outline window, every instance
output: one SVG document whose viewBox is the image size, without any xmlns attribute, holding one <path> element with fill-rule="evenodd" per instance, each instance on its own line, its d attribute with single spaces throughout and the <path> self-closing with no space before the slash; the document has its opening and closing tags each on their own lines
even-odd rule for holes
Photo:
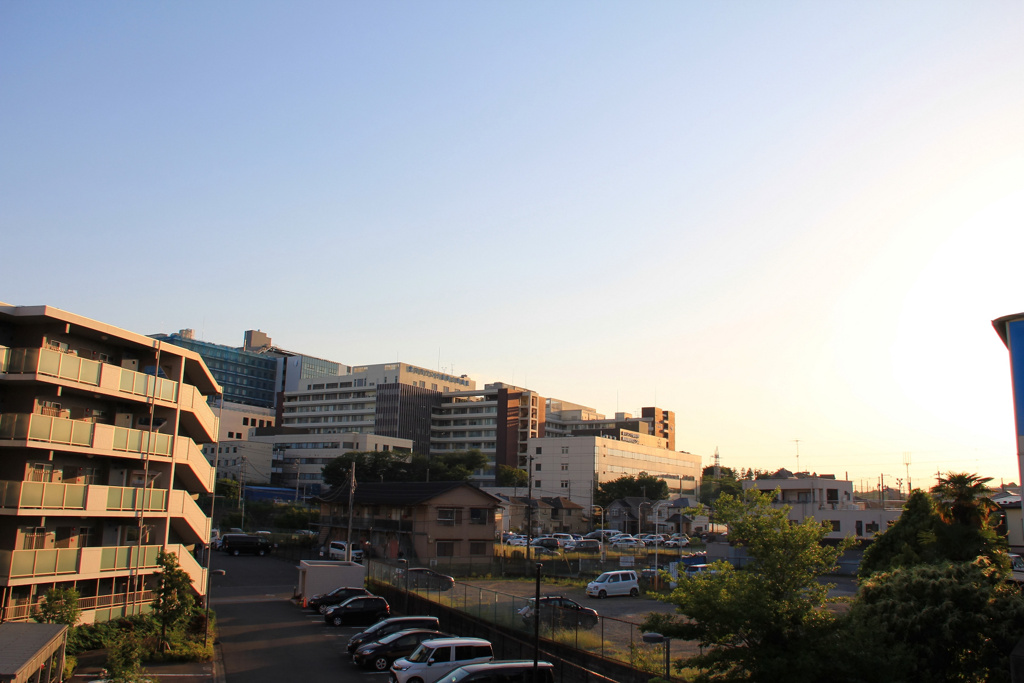
<svg viewBox="0 0 1024 683">
<path fill-rule="evenodd" d="M 541 455 L 542 453 L 542 447 L 538 446 L 536 448 L 536 455 Z"/>
<path fill-rule="evenodd" d="M 242 421 L 243 426 L 248 426 L 249 424 L 249 419 L 248 417 L 244 417 L 243 416 Z"/>
<path fill-rule="evenodd" d="M 456 541 L 444 541 L 438 540 L 436 543 L 436 555 L 439 557 L 454 557 Z"/>
<path fill-rule="evenodd" d="M 538 464 L 535 464 L 535 471 L 539 471 L 538 472 L 542 470 L 542 466 L 540 463 L 536 463 Z"/>
<path fill-rule="evenodd" d="M 234 432 L 229 431 L 227 437 L 228 438 L 234 438 Z"/>
<path fill-rule="evenodd" d="M 841 528 L 840 520 L 824 520 L 823 525 L 827 530 L 830 526 L 832 532 L 840 532 Z"/>
<path fill-rule="evenodd" d="M 866 531 L 873 534 L 879 532 L 879 524 L 876 522 L 868 522 L 866 525 Z"/>
<path fill-rule="evenodd" d="M 567 462 L 563 462 L 562 464 L 561 462 L 561 471 L 567 471 L 568 469 L 568 464 Z"/>
<path fill-rule="evenodd" d="M 461 522 L 461 509 L 453 508 L 439 508 L 437 521 L 440 526 L 453 526 Z"/>
<path fill-rule="evenodd" d="M 469 555 L 483 556 L 488 554 L 488 543 L 477 541 L 471 541 L 469 547 Z"/>
<path fill-rule="evenodd" d="M 535 488 L 541 488 L 542 484 L 541 480 L 535 480 L 534 484 Z"/>
<path fill-rule="evenodd" d="M 485 508 L 471 508 L 470 511 L 469 523 L 482 525 L 486 523 L 489 515 L 488 514 L 489 510 Z"/>
<path fill-rule="evenodd" d="M 561 449 L 561 453 L 564 454 L 568 454 L 569 452 L 569 447 L 567 446 L 562 446 Z"/>
<path fill-rule="evenodd" d="M 569 487 L 569 481 L 567 480 L 561 480 L 560 483 L 560 488 L 564 489 L 568 489 Z"/>
<path fill-rule="evenodd" d="M 826 498 L 827 502 L 832 503 L 838 503 L 839 500 L 838 489 L 826 489 Z"/>
</svg>

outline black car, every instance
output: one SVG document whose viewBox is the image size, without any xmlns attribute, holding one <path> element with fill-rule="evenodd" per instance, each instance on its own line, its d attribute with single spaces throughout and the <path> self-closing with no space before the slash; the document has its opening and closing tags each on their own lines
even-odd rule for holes
<svg viewBox="0 0 1024 683">
<path fill-rule="evenodd" d="M 362 645 L 399 631 L 413 629 L 438 630 L 440 625 L 438 617 L 430 616 L 404 616 L 400 617 L 392 617 L 378 622 L 351 637 L 347 646 L 349 654 L 353 653 Z"/>
<path fill-rule="evenodd" d="M 453 586 L 455 581 L 453 577 L 445 575 L 433 570 L 426 568 L 408 568 L 408 589 L 413 590 L 420 589 L 430 591 L 445 591 L 450 590 Z M 399 582 L 404 580 L 399 569 Z"/>
<path fill-rule="evenodd" d="M 261 556 L 268 554 L 272 550 L 272 545 L 269 540 L 261 536 L 257 536 L 229 534 L 224 536 L 221 546 L 222 551 L 235 556 L 245 553 L 255 554 Z"/>
<path fill-rule="evenodd" d="M 369 591 L 364 588 L 358 587 L 346 587 L 342 586 L 324 594 L 316 595 L 307 601 L 308 607 L 316 610 L 324 615 L 329 607 L 339 604 L 352 597 L 373 595 Z"/>
<path fill-rule="evenodd" d="M 585 629 L 593 628 L 599 622 L 599 615 L 595 610 L 583 606 L 571 599 L 561 596 L 546 596 L 540 598 L 539 613 L 541 624 L 555 628 L 574 628 L 578 626 Z M 518 611 L 526 625 L 532 626 L 537 610 L 535 610 L 535 599 L 530 599 L 527 605 Z"/>
<path fill-rule="evenodd" d="M 344 602 L 328 609 L 324 616 L 326 623 L 336 626 L 349 625 L 362 625 L 371 624 L 389 616 L 390 612 L 390 607 L 384 598 L 376 596 L 363 596 L 350 598 Z"/>
<path fill-rule="evenodd" d="M 394 660 L 411 655 L 423 640 L 436 638 L 451 637 L 451 635 L 437 630 L 423 629 L 413 629 L 395 632 L 382 637 L 378 640 L 367 642 L 357 648 L 353 655 L 353 663 L 364 668 L 368 668 L 378 671 L 387 671 Z"/>
</svg>

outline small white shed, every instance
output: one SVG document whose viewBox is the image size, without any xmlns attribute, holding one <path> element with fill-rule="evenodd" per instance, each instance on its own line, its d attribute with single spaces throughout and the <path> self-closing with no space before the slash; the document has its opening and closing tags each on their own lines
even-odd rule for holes
<svg viewBox="0 0 1024 683">
<path fill-rule="evenodd" d="M 362 587 L 365 583 L 366 569 L 364 565 L 355 562 L 320 560 L 302 560 L 298 568 L 299 576 L 297 597 L 309 598 L 314 595 L 328 592 L 340 586 Z"/>
</svg>

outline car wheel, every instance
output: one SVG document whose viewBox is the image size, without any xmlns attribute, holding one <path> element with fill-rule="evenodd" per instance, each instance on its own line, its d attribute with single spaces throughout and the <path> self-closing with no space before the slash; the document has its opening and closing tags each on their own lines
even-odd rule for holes
<svg viewBox="0 0 1024 683">
<path fill-rule="evenodd" d="M 267 553 L 266 552 L 263 548 L 258 551 L 258 555 L 262 557 L 263 556 Z"/>
<path fill-rule="evenodd" d="M 239 556 L 240 552 L 238 549 L 235 549 L 230 553 L 234 556 Z"/>
<path fill-rule="evenodd" d="M 387 657 L 380 656 L 373 659 L 373 668 L 377 671 L 385 671 L 389 669 L 390 663 Z"/>
<path fill-rule="evenodd" d="M 603 599 L 607 598 L 607 592 L 603 589 L 599 591 L 598 596 L 599 599 Z"/>
<path fill-rule="evenodd" d="M 638 588 L 632 588 L 629 593 L 630 597 L 638 597 L 639 593 L 639 592 Z"/>
<path fill-rule="evenodd" d="M 321 615 L 326 615 L 328 609 L 327 605 L 320 605 L 317 609 Z"/>
<path fill-rule="evenodd" d="M 334 626 L 342 626 L 343 624 L 343 618 L 339 615 L 335 615 L 337 616 L 334 616 L 331 622 Z"/>
</svg>

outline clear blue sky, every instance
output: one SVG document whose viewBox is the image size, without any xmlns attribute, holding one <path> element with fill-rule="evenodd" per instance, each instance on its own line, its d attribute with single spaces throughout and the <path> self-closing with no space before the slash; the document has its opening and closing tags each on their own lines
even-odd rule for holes
<svg viewBox="0 0 1024 683">
<path fill-rule="evenodd" d="M 678 447 L 736 467 L 795 468 L 798 438 L 801 469 L 849 476 L 859 483 L 905 476 L 903 453 L 910 453 L 914 484 L 929 484 L 936 471 L 959 470 L 1018 480 L 1007 355 L 989 320 L 1024 309 L 1020 256 L 1024 248 L 1024 2 L 826 2 L 822 3 L 404 2 L 5 2 L 0 7 L 0 301 L 53 305 L 146 334 L 192 327 L 205 340 L 240 345 L 243 329 L 262 328 L 280 345 L 351 364 L 403 361 L 522 385 L 611 414 L 655 404 L 677 411 Z"/>
</svg>

